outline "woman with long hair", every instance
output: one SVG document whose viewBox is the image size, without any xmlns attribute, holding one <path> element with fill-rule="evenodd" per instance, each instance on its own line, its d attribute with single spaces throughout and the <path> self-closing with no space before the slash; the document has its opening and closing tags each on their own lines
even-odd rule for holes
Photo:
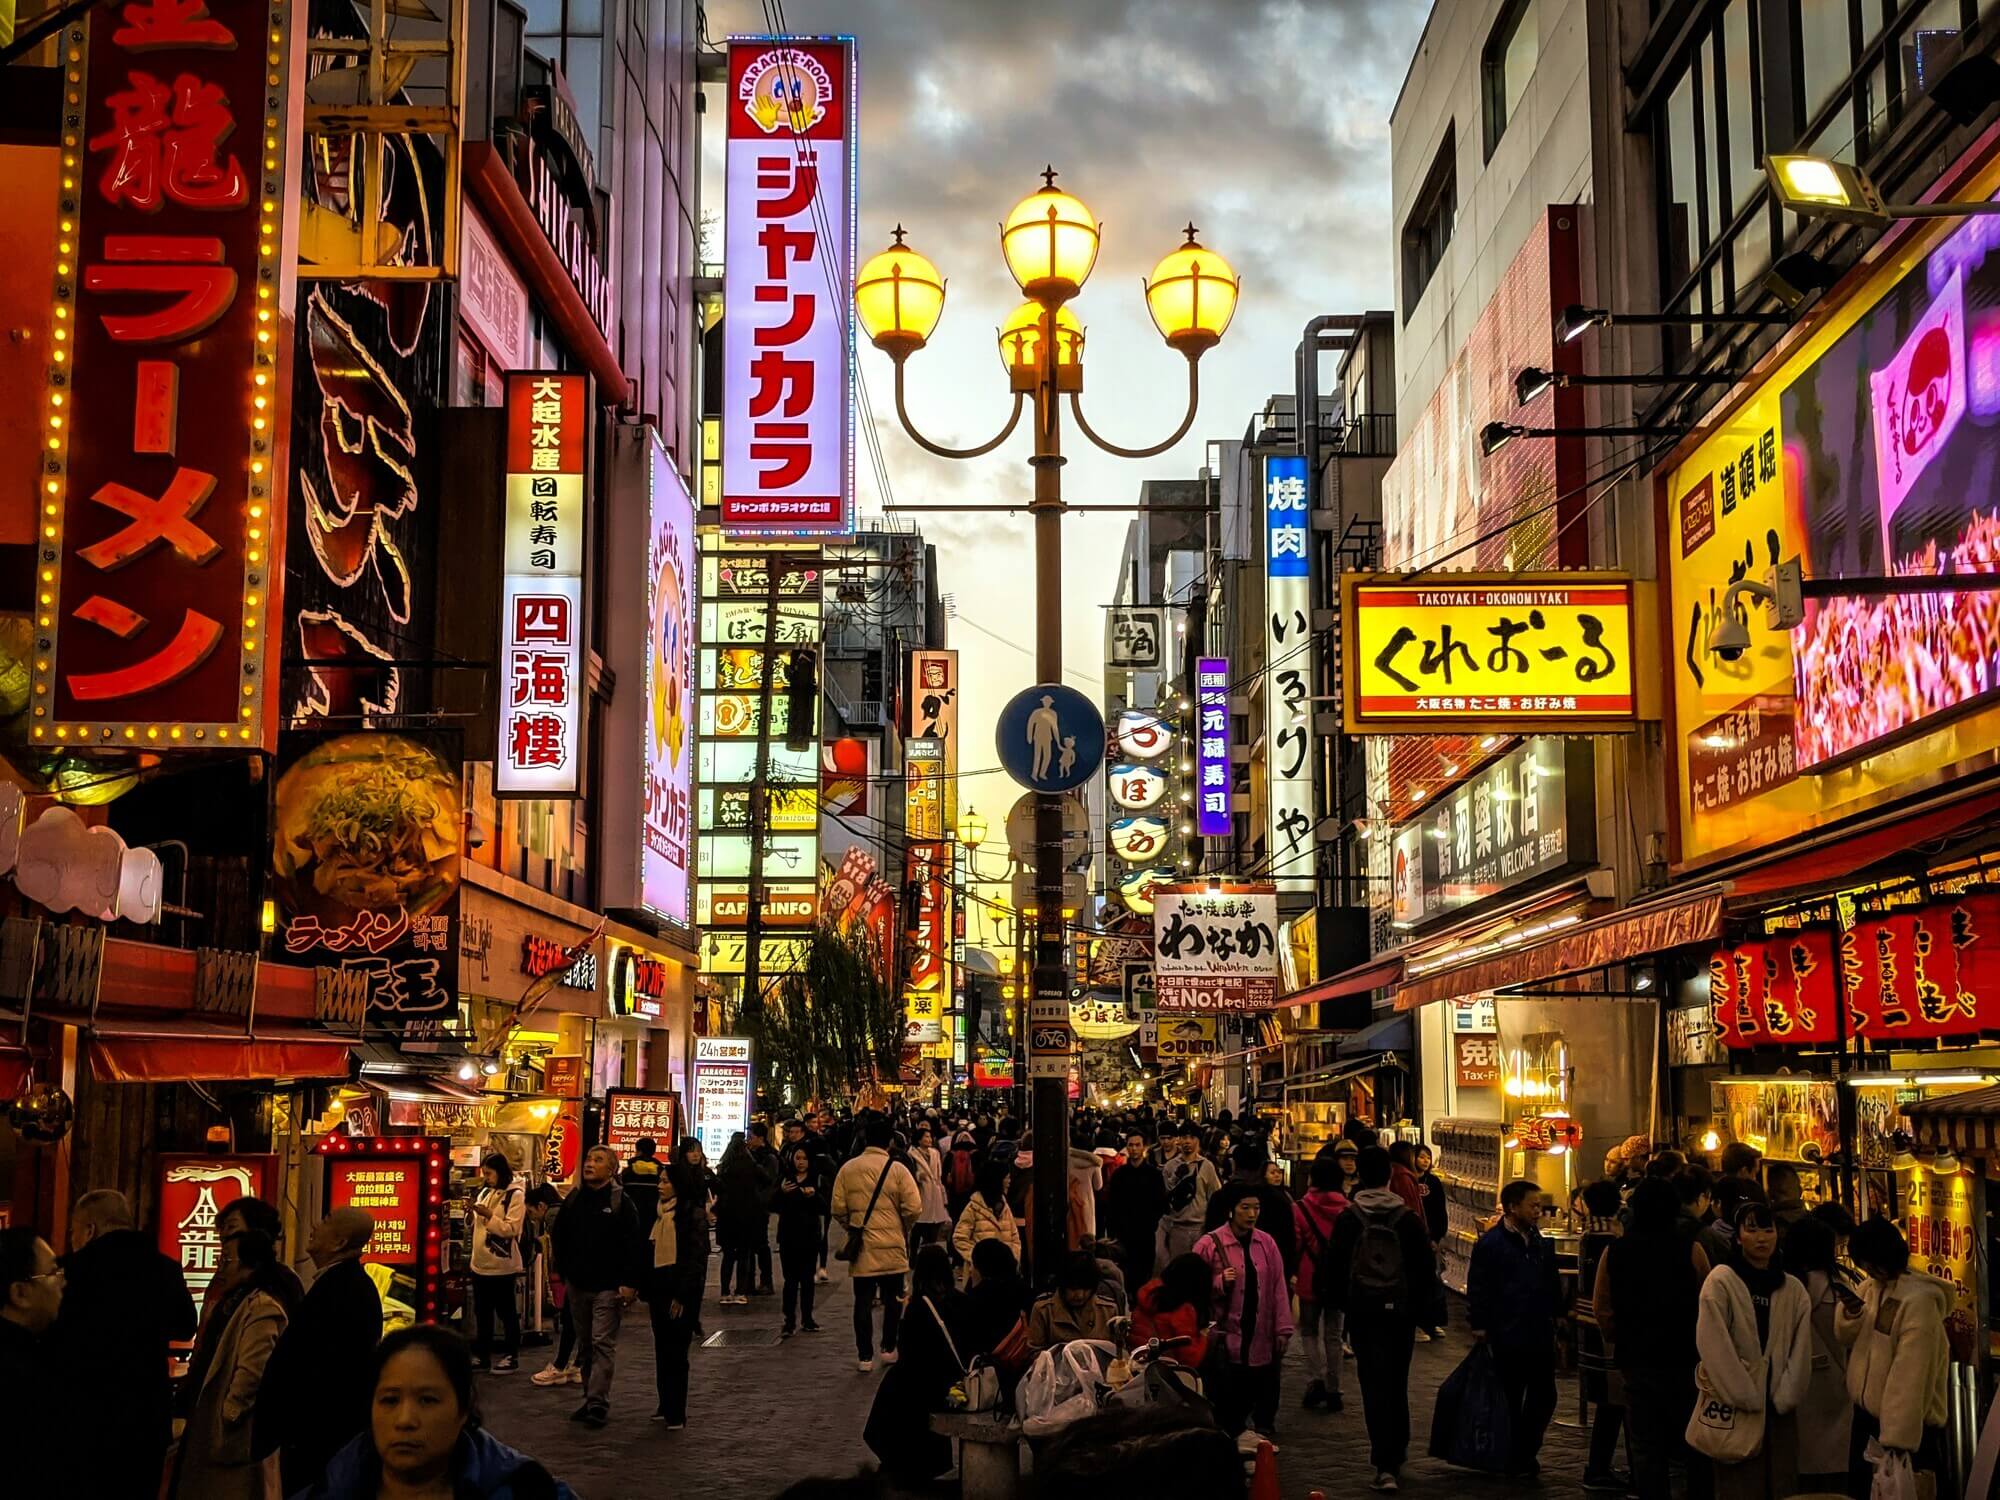
<svg viewBox="0 0 2000 1500">
<path fill-rule="evenodd" d="M 975 1189 L 957 1221 L 952 1237 L 952 1247 L 961 1262 L 971 1265 L 975 1247 L 984 1240 L 995 1239 L 1005 1244 L 1018 1261 L 1022 1249 L 1020 1232 L 1009 1203 L 1008 1192 L 1010 1167 L 990 1157 L 979 1165 Z M 969 1280 L 977 1282 L 976 1266 Z"/>
<path fill-rule="evenodd" d="M 494 1373 L 507 1373 L 517 1369 L 522 1327 L 515 1286 L 523 1271 L 521 1238 L 526 1224 L 526 1197 L 506 1156 L 496 1151 L 484 1156 L 481 1166 L 482 1187 L 472 1203 L 472 1243 L 470 1267 L 475 1315 L 474 1369 L 488 1369 L 496 1311 L 503 1327 L 504 1343 L 501 1355 L 490 1363 Z"/>
<path fill-rule="evenodd" d="M 1848 1350 L 1838 1337 L 1835 1321 L 1844 1296 L 1853 1297 L 1851 1271 L 1839 1262 L 1834 1229 L 1824 1221 L 1807 1213 L 1785 1231 L 1781 1248 L 1787 1270 L 1804 1284 L 1809 1304 L 1812 1334 L 1812 1372 L 1798 1413 L 1800 1486 L 1804 1492 L 1839 1493 L 1847 1488 L 1854 1407 L 1846 1386 Z"/>
<path fill-rule="evenodd" d="M 935 1130 L 927 1123 L 919 1123 L 914 1128 L 907 1160 L 916 1177 L 921 1203 L 920 1213 L 913 1233 L 913 1246 L 922 1246 L 938 1241 L 952 1224 L 947 1203 L 943 1158 L 936 1145 Z"/>
<path fill-rule="evenodd" d="M 1734 1248 L 1730 1260 L 1712 1270 L 1701 1289 L 1695 1339 L 1700 1359 L 1697 1379 L 1707 1392 L 1688 1437 L 1711 1457 L 1715 1500 L 1757 1500 L 1796 1493 L 1799 1471 L 1798 1408 L 1806 1393 L 1812 1366 L 1811 1314 L 1805 1288 L 1777 1262 L 1778 1224 L 1768 1204 L 1750 1201 L 1739 1204 L 1734 1217 Z M 1738 1458 L 1732 1448 L 1736 1438 L 1724 1439 L 1703 1419 L 1715 1402 L 1729 1407 L 1733 1423 L 1762 1428 L 1753 1451 Z"/>
<path fill-rule="evenodd" d="M 780 1338 L 790 1338 L 801 1324 L 807 1333 L 821 1331 L 814 1318 L 815 1285 L 814 1274 L 823 1225 L 828 1212 L 828 1187 L 811 1151 L 803 1144 L 786 1148 L 776 1195 L 778 1253 L 783 1286 L 783 1323 Z"/>
<path fill-rule="evenodd" d="M 1626 1388 L 1627 1436 L 1634 1491 L 1645 1500 L 1668 1500 L 1671 1469 L 1685 1454 L 1685 1432 L 1694 1401 L 1695 1329 L 1700 1282 L 1679 1226 L 1680 1194 L 1675 1186 L 1657 1178 L 1638 1183 L 1629 1199 L 1629 1223 L 1623 1235 L 1611 1240 L 1598 1260 L 1591 1299 L 1593 1317 Z"/>
<path fill-rule="evenodd" d="M 655 1338 L 657 1406 L 654 1418 L 675 1431 L 685 1426 L 690 1373 L 689 1352 L 698 1323 L 710 1256 L 710 1181 L 699 1140 L 688 1136 L 678 1144 L 663 1180 L 657 1215 L 650 1234 L 651 1268 L 646 1294 Z M 746 1261 L 743 1276 L 752 1274 Z"/>
<path fill-rule="evenodd" d="M 1132 1318 L 1132 1336 L 1135 1346 L 1156 1339 L 1183 1338 L 1189 1341 L 1164 1352 L 1165 1356 L 1182 1365 L 1199 1368 L 1206 1358 L 1213 1275 L 1209 1261 L 1192 1251 L 1169 1262 L 1161 1275 L 1141 1288 L 1135 1300 Z"/>
<path fill-rule="evenodd" d="M 493 1438 L 480 1426 L 469 1347 L 460 1336 L 434 1325 L 418 1325 L 393 1333 L 378 1346 L 371 1375 L 370 1426 L 334 1456 L 321 1480 L 292 1500 L 388 1500 L 392 1497 L 436 1497 L 440 1500 L 577 1500 L 573 1492 L 533 1460 Z"/>
<path fill-rule="evenodd" d="M 881 1461 L 884 1473 L 900 1483 L 913 1484 L 934 1479 L 952 1466 L 951 1440 L 929 1431 L 929 1414 L 944 1409 L 947 1392 L 965 1374 L 965 1322 L 961 1296 L 954 1288 L 950 1254 L 940 1245 L 925 1245 L 912 1262 L 912 1293 L 898 1332 L 898 1360 L 883 1377 L 862 1436 Z"/>
<path fill-rule="evenodd" d="M 756 1249 L 764 1233 L 767 1217 L 764 1202 L 770 1183 L 748 1147 L 743 1132 L 735 1132 L 725 1150 L 715 1173 L 716 1211 L 716 1238 L 722 1254 L 719 1302 L 723 1305 L 747 1305 L 756 1278 Z"/>
<path fill-rule="evenodd" d="M 266 1367 L 297 1303 L 290 1289 L 298 1282 L 276 1264 L 276 1246 L 269 1235 L 253 1228 L 235 1236 L 237 1272 L 210 1361 L 202 1372 L 176 1458 L 174 1495 L 180 1500 L 262 1500 L 277 1484 L 278 1460 L 274 1451 L 260 1459 L 253 1456 L 254 1414 Z"/>
</svg>

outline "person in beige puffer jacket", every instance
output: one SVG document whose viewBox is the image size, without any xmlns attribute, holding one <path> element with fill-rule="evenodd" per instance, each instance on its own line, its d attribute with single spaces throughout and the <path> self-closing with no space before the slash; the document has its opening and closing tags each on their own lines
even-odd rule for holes
<svg viewBox="0 0 2000 1500">
<path fill-rule="evenodd" d="M 1916 1472 L 1938 1472 L 1947 1407 L 1947 1372 L 1949 1353 L 1944 1323 L 1957 1302 L 1954 1288 L 1937 1278 L 1909 1271 L 1909 1245 L 1892 1221 L 1875 1217 L 1858 1226 L 1850 1240 L 1849 1256 L 1867 1276 L 1858 1296 L 1847 1292 L 1835 1317 L 1836 1337 L 1852 1347 L 1847 1366 L 1847 1389 L 1856 1406 L 1851 1445 L 1853 1474 L 1865 1480 L 1871 1473 L 1864 1456 L 1868 1440 L 1874 1436 L 1883 1448 L 1908 1452 Z"/>
</svg>

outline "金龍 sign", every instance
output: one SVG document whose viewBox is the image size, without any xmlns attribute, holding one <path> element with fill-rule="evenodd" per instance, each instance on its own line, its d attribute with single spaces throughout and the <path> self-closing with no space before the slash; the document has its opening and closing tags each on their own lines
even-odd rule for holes
<svg viewBox="0 0 2000 1500">
<path fill-rule="evenodd" d="M 65 90 L 53 314 L 42 408 L 32 741 L 180 750 L 270 748 L 276 725 L 270 623 L 282 593 L 290 396 L 286 348 L 294 277 L 284 206 L 298 189 L 287 92 L 293 75 L 292 5 L 283 0 L 140 0 L 81 13 L 54 34 Z"/>
<path fill-rule="evenodd" d="M 1229 836 L 1232 832 L 1230 755 L 1229 666 L 1226 658 L 1203 657 L 1197 660 L 1196 689 L 1196 833 L 1203 838 Z"/>
<path fill-rule="evenodd" d="M 605 1109 L 605 1143 L 622 1163 L 631 1156 L 638 1139 L 653 1139 L 663 1155 L 671 1153 L 678 1138 L 678 1097 L 674 1092 L 615 1088 L 607 1091 Z"/>
<path fill-rule="evenodd" d="M 1543 733 L 1630 730 L 1637 722 L 1634 585 L 1624 574 L 1547 573 L 1512 575 L 1429 575 L 1409 583 L 1390 575 L 1345 574 L 1342 579 L 1344 726 L 1353 733 Z"/>
<path fill-rule="evenodd" d="M 506 378 L 506 463 L 501 640 L 500 727 L 494 790 L 501 796 L 570 797 L 578 790 L 581 727 L 586 404 L 585 376 L 511 371 Z"/>
<path fill-rule="evenodd" d="M 719 1160 L 732 1134 L 747 1128 L 753 1087 L 750 1042 L 742 1038 L 697 1037 L 693 1077 L 693 1130 L 710 1160 Z"/>
<path fill-rule="evenodd" d="M 1154 964 L 1157 1005 L 1162 1012 L 1237 1012 L 1270 1008 L 1276 1002 L 1279 964 L 1277 897 L 1271 884 L 1162 884 L 1153 893 Z"/>
<path fill-rule="evenodd" d="M 1269 867 L 1280 891 L 1310 892 L 1314 887 L 1313 850 L 1312 684 L 1315 680 L 1315 638 L 1311 630 L 1309 483 L 1303 456 L 1281 455 L 1264 459 L 1264 521 L 1266 606 L 1265 687 Z"/>
<path fill-rule="evenodd" d="M 221 1242 L 219 1223 L 222 1212 L 239 1198 L 254 1197 L 268 1201 L 277 1178 L 275 1157 L 267 1155 L 166 1154 L 158 1159 L 158 1249 L 180 1268 L 198 1313 L 220 1264 Z"/>
<path fill-rule="evenodd" d="M 748 38 L 729 43 L 725 171 L 722 526 L 730 534 L 842 533 L 853 529 L 851 292 L 855 150 L 855 51 L 851 40 Z"/>
</svg>

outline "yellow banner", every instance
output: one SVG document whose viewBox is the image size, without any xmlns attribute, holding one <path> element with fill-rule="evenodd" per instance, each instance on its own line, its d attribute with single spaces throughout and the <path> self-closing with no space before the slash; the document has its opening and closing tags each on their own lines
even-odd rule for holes
<svg viewBox="0 0 2000 1500">
<path fill-rule="evenodd" d="M 1634 583 L 1623 574 L 1566 572 L 1521 574 L 1360 575 L 1343 576 L 1343 687 L 1346 728 L 1365 733 L 1566 733 L 1629 731 L 1638 719 Z"/>
</svg>

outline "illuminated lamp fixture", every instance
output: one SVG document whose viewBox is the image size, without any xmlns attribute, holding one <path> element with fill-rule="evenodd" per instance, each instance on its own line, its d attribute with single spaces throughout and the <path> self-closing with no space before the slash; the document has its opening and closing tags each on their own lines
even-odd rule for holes
<svg viewBox="0 0 2000 1500">
<path fill-rule="evenodd" d="M 924 346 L 941 319 L 946 287 L 936 265 L 904 244 L 905 230 L 898 224 L 890 247 L 867 261 L 857 276 L 855 294 L 857 314 L 872 343 L 898 361 Z"/>
<path fill-rule="evenodd" d="M 1960 1164 L 1952 1147 L 1948 1145 L 1938 1147 L 1933 1155 L 1929 1164 L 1932 1172 L 1944 1175 L 1956 1174 L 1960 1169 Z"/>
<path fill-rule="evenodd" d="M 1024 294 L 1047 306 L 1057 306 L 1075 296 L 1087 279 L 1097 256 L 1102 227 L 1081 201 L 1055 187 L 1056 170 L 1051 166 L 1044 169 L 1044 187 L 1020 201 L 1001 225 L 1001 248 L 1010 270 Z"/>
<path fill-rule="evenodd" d="M 261 902 L 260 915 L 260 931 L 266 935 L 274 934 L 277 928 L 277 909 L 276 902 L 268 897 Z"/>
<path fill-rule="evenodd" d="M 1677 437 L 1683 432 L 1683 428 L 1642 425 L 1630 426 L 1593 426 L 1550 428 L 1538 428 L 1493 420 L 1481 428 L 1480 441 L 1482 456 L 1490 457 L 1516 438 L 1642 437 Z"/>
<path fill-rule="evenodd" d="M 984 841 L 988 832 L 988 825 L 984 817 L 978 814 L 975 807 L 968 805 L 967 811 L 961 820 L 960 831 L 961 840 L 971 849 L 976 850 Z"/>
<path fill-rule="evenodd" d="M 1811 251 L 1800 250 L 1779 258 L 1760 278 L 1763 288 L 1790 309 L 1795 309 L 1804 303 L 1813 293 L 1830 288 L 1838 281 L 1841 273 Z"/>
<path fill-rule="evenodd" d="M 479 1075 L 478 1070 L 474 1062 L 469 1058 L 463 1061 L 457 1070 L 457 1076 L 461 1081 L 468 1082 L 475 1081 Z"/>
<path fill-rule="evenodd" d="M 1712 1127 L 1704 1132 L 1700 1139 L 1700 1149 L 1706 1153 L 1714 1153 L 1720 1150 L 1722 1144 L 1721 1135 Z"/>
<path fill-rule="evenodd" d="M 1805 155 L 1774 155 L 1766 158 L 1766 175 L 1779 206 L 1806 217 L 1819 217 L 1879 230 L 1898 220 L 1962 217 L 2000 213 L 2000 201 L 1986 200 L 1907 203 L 1886 203 L 1871 178 L 1857 166 L 1822 157 Z"/>
<path fill-rule="evenodd" d="M 501 1071 L 501 1065 L 498 1060 L 489 1057 L 481 1061 L 479 1072 L 484 1076 L 489 1077 L 497 1076 Z"/>
<path fill-rule="evenodd" d="M 1526 367 L 1517 374 L 1515 384 L 1517 403 L 1524 406 L 1549 389 L 1588 386 L 1649 386 L 1724 385 L 1734 383 L 1740 373 L 1733 371 L 1710 371 L 1682 374 L 1629 374 L 1625 373 L 1585 374 Z"/>
<path fill-rule="evenodd" d="M 1160 260 L 1144 284 L 1147 303 L 1156 325 L 1167 344 L 1193 359 L 1219 342 L 1233 315 L 1240 289 L 1240 279 L 1224 258 L 1200 245 L 1192 222 L 1185 228 L 1186 242 Z"/>
<path fill-rule="evenodd" d="M 1571 303 L 1557 315 L 1554 328 L 1555 341 L 1564 344 L 1573 343 L 1594 326 L 1759 326 L 1785 324 L 1791 321 L 1786 313 L 1628 313 Z"/>
<path fill-rule="evenodd" d="M 1020 303 L 999 330 L 998 341 L 1002 361 L 1018 388 L 1032 392 L 1042 367 L 1041 349 L 1046 308 L 1031 300 Z M 1084 328 L 1073 309 L 1063 305 L 1054 310 L 1058 384 L 1061 389 L 1080 388 L 1080 360 L 1085 341 Z"/>
</svg>

